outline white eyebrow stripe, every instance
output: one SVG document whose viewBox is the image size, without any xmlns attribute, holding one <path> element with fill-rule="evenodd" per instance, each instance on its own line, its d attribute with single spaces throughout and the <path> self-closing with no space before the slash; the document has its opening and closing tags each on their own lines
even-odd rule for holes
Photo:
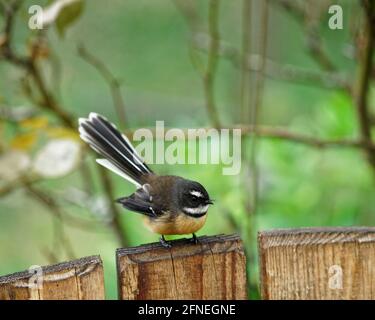
<svg viewBox="0 0 375 320">
<path fill-rule="evenodd" d="M 207 212 L 209 205 L 206 205 L 202 206 L 202 205 L 200 206 L 195 208 L 191 208 L 185 207 L 183 209 L 184 211 L 190 214 L 201 214 Z"/>
<path fill-rule="evenodd" d="M 204 197 L 202 193 L 201 192 L 196 190 L 192 190 L 191 192 L 190 190 L 190 194 L 197 197 L 202 198 Z"/>
</svg>

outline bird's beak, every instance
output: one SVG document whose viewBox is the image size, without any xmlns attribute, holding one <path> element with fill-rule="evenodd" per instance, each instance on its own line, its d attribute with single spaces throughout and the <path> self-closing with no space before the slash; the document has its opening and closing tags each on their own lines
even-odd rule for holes
<svg viewBox="0 0 375 320">
<path fill-rule="evenodd" d="M 210 199 L 206 201 L 206 204 L 212 205 L 213 204 L 213 200 L 210 200 Z"/>
</svg>

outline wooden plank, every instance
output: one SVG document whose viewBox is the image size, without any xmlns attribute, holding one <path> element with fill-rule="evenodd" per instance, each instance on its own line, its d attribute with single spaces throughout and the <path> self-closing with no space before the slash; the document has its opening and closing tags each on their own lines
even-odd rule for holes
<svg viewBox="0 0 375 320">
<path fill-rule="evenodd" d="M 221 236 L 200 237 L 197 245 L 193 244 L 187 239 L 183 239 L 172 241 L 172 248 L 166 249 L 158 243 L 147 244 L 137 247 L 118 249 L 116 255 L 118 276 L 119 298 L 124 300 L 161 299 L 247 299 L 246 284 L 246 265 L 244 252 L 241 240 L 237 235 Z"/>
<path fill-rule="evenodd" d="M 352 227 L 350 228 L 310 228 L 277 230 L 261 232 L 258 234 L 259 256 L 261 276 L 261 291 L 263 299 L 375 299 L 375 227 Z"/>
<path fill-rule="evenodd" d="M 78 300 L 105 299 L 104 282 L 103 269 L 102 262 L 99 256 L 91 256 L 72 261 L 61 263 L 54 265 L 43 267 L 35 274 L 29 271 L 20 272 L 5 276 L 0 277 L 0 300 Z M 39 280 L 39 286 L 37 285 Z"/>
</svg>

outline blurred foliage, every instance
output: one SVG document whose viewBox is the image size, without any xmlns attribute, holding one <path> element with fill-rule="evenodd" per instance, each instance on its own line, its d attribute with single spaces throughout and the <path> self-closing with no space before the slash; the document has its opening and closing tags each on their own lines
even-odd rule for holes
<svg viewBox="0 0 375 320">
<path fill-rule="evenodd" d="M 26 1 L 22 6 L 15 22 L 12 47 L 18 52 L 30 54 L 36 62 L 48 88 L 62 108 L 76 119 L 95 111 L 116 122 L 117 115 L 107 84 L 95 69 L 78 56 L 77 47 L 82 44 L 103 61 L 119 81 L 126 108 L 128 129 L 154 126 L 156 120 L 165 120 L 166 126 L 190 128 L 210 125 L 210 119 L 206 114 L 204 92 L 199 74 L 191 62 L 191 31 L 174 0 L 82 1 Z M 110 175 L 114 186 L 113 199 L 103 193 L 103 177 L 98 170 L 94 157 L 79 140 L 75 128 L 71 128 L 40 102 L 41 91 L 19 66 L 0 60 L 0 196 L 0 275 L 24 269 L 33 264 L 47 264 L 69 258 L 69 252 L 55 237 L 56 216 L 50 214 L 50 209 L 34 199 L 27 190 L 27 184 L 32 183 L 52 196 L 63 210 L 64 232 L 70 240 L 76 257 L 100 254 L 104 262 L 107 298 L 117 298 L 114 249 L 120 246 L 112 223 L 112 211 L 109 201 L 132 192 L 134 188 L 118 177 Z M 283 227 L 373 225 L 375 221 L 374 175 L 362 151 L 357 148 L 317 148 L 288 141 L 259 138 L 257 148 L 259 199 L 253 226 L 255 231 Z M 286 128 L 291 131 L 323 139 L 356 139 L 359 131 L 356 107 L 351 96 L 345 90 L 281 80 L 266 78 L 259 124 Z M 207 224 L 198 234 L 245 233 L 243 222 L 249 217 L 244 204 L 254 190 L 246 190 L 240 176 L 222 176 L 221 165 L 152 165 L 159 174 L 173 174 L 200 181 L 216 201 L 210 212 Z M 357 70 L 357 57 L 351 53 L 357 46 L 352 36 L 361 24 L 360 6 L 352 1 L 339 1 L 345 11 L 344 30 L 330 30 L 327 26 L 327 7 L 332 1 L 296 1 L 297 4 L 306 3 L 305 21 L 318 21 L 317 31 L 325 40 L 324 44 L 337 69 L 353 81 Z M 322 70 L 318 63 L 306 48 L 306 31 L 290 12 L 275 4 L 276 0 L 269 1 L 268 46 L 267 56 L 282 65 L 294 65 L 311 70 Z M 215 84 L 216 105 L 224 127 L 235 123 L 238 118 L 240 71 L 224 58 L 219 61 Z M 241 0 L 222 0 L 219 17 L 220 39 L 241 48 Z M 140 216 L 122 210 L 119 218 L 129 246 L 158 240 L 142 226 Z M 28 29 L 28 7 L 36 2 L 45 8 L 61 5 L 53 21 L 54 27 L 43 33 Z M 190 0 L 185 2 L 197 10 L 202 30 L 207 31 L 208 0 Z M 257 262 L 253 261 L 248 265 L 251 284 L 257 284 Z M 245 243 L 248 251 L 256 255 L 256 242 Z M 254 44 L 260 43 L 258 26 L 253 29 Z M 258 16 L 261 1 L 255 1 L 254 16 Z M 251 298 L 259 298 L 254 286 L 251 292 Z M 195 52 L 199 58 L 206 59 L 205 52 Z M 370 105 L 375 105 L 373 86 Z M 1 194 L 10 185 L 15 188 Z M 246 141 L 246 148 L 252 143 L 251 139 Z M 0 27 L 6 22 L 1 16 Z"/>
</svg>

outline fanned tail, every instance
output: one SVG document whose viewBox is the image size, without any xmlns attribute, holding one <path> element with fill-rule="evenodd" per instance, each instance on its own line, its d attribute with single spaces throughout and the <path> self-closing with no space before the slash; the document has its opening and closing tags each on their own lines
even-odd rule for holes
<svg viewBox="0 0 375 320">
<path fill-rule="evenodd" d="M 79 127 L 80 137 L 93 149 L 106 159 L 97 159 L 98 163 L 126 179 L 138 187 L 141 186 L 141 177 L 146 174 L 153 174 L 152 170 L 144 163 L 126 136 L 120 133 L 114 124 L 110 123 L 107 119 L 100 115 L 95 113 L 90 113 L 88 119 L 84 118 L 79 118 Z"/>
</svg>

